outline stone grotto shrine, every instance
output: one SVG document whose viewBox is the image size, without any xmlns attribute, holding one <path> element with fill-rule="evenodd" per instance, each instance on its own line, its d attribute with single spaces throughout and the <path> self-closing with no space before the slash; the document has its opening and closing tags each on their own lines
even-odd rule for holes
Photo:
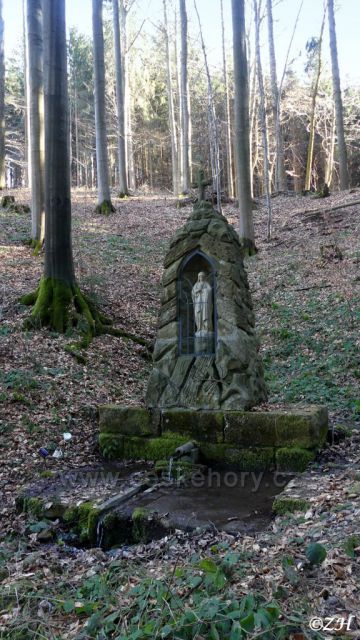
<svg viewBox="0 0 360 640">
<path fill-rule="evenodd" d="M 165 258 L 161 301 L 153 360 L 144 406 L 107 405 L 99 407 L 100 427 L 100 446 L 104 456 L 111 459 L 164 460 L 171 456 L 176 448 L 190 441 L 197 447 L 204 464 L 229 465 L 241 470 L 303 470 L 325 440 L 328 426 L 326 407 L 295 405 L 279 411 L 253 409 L 267 399 L 254 315 L 241 246 L 236 232 L 222 215 L 206 202 L 200 200 L 184 226 L 175 234 Z"/>
<path fill-rule="evenodd" d="M 164 263 L 163 290 L 154 355 L 154 368 L 150 378 L 146 399 L 147 406 L 160 408 L 171 407 L 199 409 L 221 409 L 225 410 L 249 408 L 267 399 L 261 362 L 258 353 L 259 346 L 255 333 L 255 321 L 239 238 L 226 219 L 204 201 L 194 212 L 185 225 L 174 237 Z"/>
</svg>

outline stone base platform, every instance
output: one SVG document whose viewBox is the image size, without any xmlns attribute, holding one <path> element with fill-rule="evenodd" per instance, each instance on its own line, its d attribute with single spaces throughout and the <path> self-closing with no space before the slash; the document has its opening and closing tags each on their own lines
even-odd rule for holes
<svg viewBox="0 0 360 640">
<path fill-rule="evenodd" d="M 328 429 L 328 413 L 326 407 L 313 405 L 303 406 L 289 406 L 285 411 L 216 411 L 173 409 L 163 411 L 139 407 L 115 405 L 101 405 L 99 409 L 100 431 L 100 448 L 105 458 L 116 460 L 163 460 L 169 458 L 177 447 L 191 440 L 197 443 L 202 461 L 206 464 L 228 467 L 241 471 L 256 471 L 271 470 L 300 472 L 304 470 L 325 442 Z"/>
</svg>

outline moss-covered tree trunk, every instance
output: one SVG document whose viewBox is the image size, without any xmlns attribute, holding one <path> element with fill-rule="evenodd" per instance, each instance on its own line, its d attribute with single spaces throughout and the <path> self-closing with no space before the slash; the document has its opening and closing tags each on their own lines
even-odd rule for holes
<svg viewBox="0 0 360 640">
<path fill-rule="evenodd" d="M 46 215 L 45 236 L 45 258 L 44 273 L 38 288 L 34 293 L 24 297 L 22 301 L 28 304 L 34 304 L 30 324 L 39 326 L 49 326 L 56 331 L 63 332 L 70 326 L 79 325 L 82 318 L 81 330 L 83 334 L 90 337 L 95 333 L 95 321 L 88 304 L 76 285 L 72 252 L 71 227 L 70 162 L 68 126 L 68 102 L 65 12 L 65 0 L 43 0 L 44 16 L 45 76 L 45 206 Z"/>
<path fill-rule="evenodd" d="M 68 128 L 68 104 L 67 61 L 65 15 L 65 0 L 43 0 L 44 22 L 45 147 L 45 255 L 44 274 L 36 291 L 21 298 L 24 304 L 34 305 L 28 327 L 48 326 L 58 332 L 64 332 L 68 329 L 77 328 L 82 338 L 79 344 L 67 348 L 79 358 L 76 346 L 86 347 L 94 335 L 106 332 L 129 339 L 148 348 L 145 340 L 123 330 L 113 329 L 110 322 L 100 314 L 93 304 L 80 290 L 76 283 L 72 252 L 71 223 L 70 154 Z"/>
</svg>

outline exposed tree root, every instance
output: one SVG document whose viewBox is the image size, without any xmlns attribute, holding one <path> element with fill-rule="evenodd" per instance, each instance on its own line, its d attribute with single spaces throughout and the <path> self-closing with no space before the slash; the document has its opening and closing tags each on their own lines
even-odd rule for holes
<svg viewBox="0 0 360 640">
<path fill-rule="evenodd" d="M 104 200 L 101 204 L 97 205 L 97 206 L 95 210 L 97 214 L 104 215 L 109 215 L 117 210 L 115 208 L 114 206 L 110 200 Z"/>
<path fill-rule="evenodd" d="M 95 336 L 108 334 L 128 339 L 146 348 L 147 358 L 150 352 L 150 345 L 142 338 L 124 330 L 112 327 L 112 321 L 101 314 L 94 303 L 82 293 L 77 285 L 70 286 L 62 281 L 50 278 L 42 278 L 37 290 L 22 297 L 19 302 L 26 305 L 34 305 L 31 315 L 25 322 L 25 329 L 47 327 L 59 333 L 75 330 L 80 334 L 80 340 L 76 343 L 66 347 L 66 351 L 72 355 L 80 362 L 84 362 L 84 357 L 78 350 L 87 347 Z"/>
</svg>

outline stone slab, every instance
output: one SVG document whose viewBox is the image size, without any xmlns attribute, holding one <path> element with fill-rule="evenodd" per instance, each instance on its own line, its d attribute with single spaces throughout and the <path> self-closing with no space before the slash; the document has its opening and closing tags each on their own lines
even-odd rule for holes
<svg viewBox="0 0 360 640">
<path fill-rule="evenodd" d="M 225 421 L 224 438 L 226 442 L 235 443 L 241 446 L 264 446 L 287 447 L 296 447 L 311 449 L 322 446 L 325 441 L 328 428 L 328 413 L 326 407 L 310 405 L 306 407 L 291 407 L 286 411 L 254 412 L 229 411 L 224 413 Z"/>
<path fill-rule="evenodd" d="M 99 408 L 99 420 L 100 432 L 134 436 L 149 435 L 159 435 L 159 418 L 157 413 L 152 414 L 149 410 L 144 407 L 125 406 L 117 405 L 101 405 Z"/>
<path fill-rule="evenodd" d="M 163 412 L 162 421 L 162 432 L 164 436 L 168 433 L 186 434 L 190 439 L 192 438 L 202 442 L 223 443 L 223 426 L 224 422 L 222 412 L 206 411 L 187 411 L 175 409 L 169 410 Z"/>
<path fill-rule="evenodd" d="M 325 443 L 328 427 L 328 413 L 326 407 L 313 405 L 299 407 L 291 405 L 287 411 L 231 411 L 193 410 L 180 408 L 151 410 L 141 407 L 114 405 L 103 405 L 99 407 L 100 432 L 104 433 L 129 436 L 159 436 L 167 432 L 187 435 L 200 441 L 230 444 L 240 447 L 264 447 L 314 449 L 321 447 Z"/>
<path fill-rule="evenodd" d="M 234 445 L 226 444 L 211 444 L 200 443 L 200 450 L 203 460 L 207 464 L 213 464 L 228 467 L 240 471 L 262 471 L 275 469 L 275 449 L 272 447 L 258 447 L 238 448 Z"/>
</svg>

